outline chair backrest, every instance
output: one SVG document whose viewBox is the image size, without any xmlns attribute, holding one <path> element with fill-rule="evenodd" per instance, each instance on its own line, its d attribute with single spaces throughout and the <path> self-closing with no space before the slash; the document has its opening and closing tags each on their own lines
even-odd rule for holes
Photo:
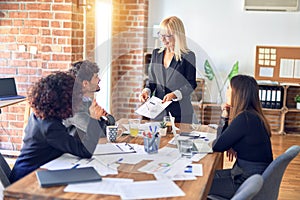
<svg viewBox="0 0 300 200">
<path fill-rule="evenodd" d="M 4 158 L 0 152 L 0 177 L 1 183 L 2 183 L 4 187 L 6 187 L 10 185 L 9 176 L 11 172 L 11 170 L 9 166 Z"/>
<path fill-rule="evenodd" d="M 259 192 L 263 185 L 263 181 L 264 183 L 262 176 L 259 174 L 254 174 L 245 180 L 235 193 L 231 200 L 250 200 Z"/>
<path fill-rule="evenodd" d="M 271 200 L 277 200 L 280 186 L 282 178 L 286 168 L 291 161 L 299 154 L 300 150 L 300 146 L 298 145 L 294 145 L 289 148 L 282 154 L 270 163 L 270 164 L 266 169 L 262 175 L 264 182 L 263 187 L 253 199 L 256 200 L 266 199 Z"/>
</svg>

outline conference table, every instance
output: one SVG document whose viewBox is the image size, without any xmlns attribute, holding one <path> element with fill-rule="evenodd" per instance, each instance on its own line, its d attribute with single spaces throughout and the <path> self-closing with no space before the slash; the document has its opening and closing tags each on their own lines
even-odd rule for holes
<svg viewBox="0 0 300 200">
<path fill-rule="evenodd" d="M 71 192 L 64 192 L 65 186 L 60 186 L 45 188 L 40 187 L 34 171 L 28 175 L 8 187 L 4 191 L 4 199 L 8 200 L 23 199 L 82 199 L 86 200 L 103 199 L 120 199 L 120 197 L 115 195 L 88 194 Z M 206 199 L 211 185 L 215 170 L 217 169 L 221 169 L 223 165 L 223 154 L 215 152 L 208 154 L 197 163 L 201 163 L 203 167 L 203 176 L 198 176 L 196 180 L 174 181 L 186 195 L 182 197 L 166 198 L 169 199 Z M 119 178 L 130 178 L 136 181 L 155 180 L 154 174 L 148 174 L 137 171 L 138 169 L 149 162 L 149 161 L 144 160 L 134 165 L 122 163 L 119 167 L 117 175 L 109 175 L 104 177 Z M 143 144 L 143 137 L 132 137 L 129 135 L 119 136 L 117 142 L 127 142 L 139 144 Z M 173 145 L 167 143 L 173 138 L 173 134 L 167 134 L 167 136 L 161 137 L 160 148 Z M 190 124 L 176 124 L 176 126 L 180 128 L 180 132 L 188 132 L 196 129 Z M 214 133 L 217 131 L 205 125 L 201 125 L 196 128 L 199 131 Z M 126 119 L 118 120 L 119 124 L 125 124 L 129 121 Z M 106 143 L 106 138 L 101 138 L 98 143 Z M 160 199 L 166 199 L 165 197 Z"/>
</svg>

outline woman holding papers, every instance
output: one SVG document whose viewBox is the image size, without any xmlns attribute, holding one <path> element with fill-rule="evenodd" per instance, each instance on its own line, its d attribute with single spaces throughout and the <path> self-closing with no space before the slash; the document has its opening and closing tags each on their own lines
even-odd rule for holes
<svg viewBox="0 0 300 200">
<path fill-rule="evenodd" d="M 161 120 L 170 112 L 175 119 L 175 122 L 192 123 L 193 119 L 193 108 L 191 102 L 190 95 L 197 86 L 196 79 L 195 55 L 187 46 L 184 26 L 182 22 L 179 18 L 173 16 L 163 20 L 160 24 L 160 30 L 158 35 L 164 45 L 160 48 L 153 50 L 149 70 L 149 81 L 140 95 L 140 101 L 145 102 L 150 96 L 154 95 L 162 100 L 162 102 L 173 101 L 159 116 L 154 119 Z"/>
<path fill-rule="evenodd" d="M 81 91 L 72 90 L 75 81 L 74 77 L 64 72 L 57 72 L 52 74 L 51 74 L 35 83 L 28 94 L 28 100 L 33 112 L 30 117 L 27 125 L 25 129 L 25 134 L 23 146 L 10 175 L 11 184 L 38 168 L 42 165 L 60 156 L 64 153 L 68 153 L 85 158 L 90 158 L 94 152 L 100 136 L 100 131 L 96 129 L 99 127 L 97 120 L 101 109 L 94 100 L 90 108 L 90 115 L 85 116 L 88 118 L 87 133 L 85 137 L 80 140 L 70 135 L 65 126 L 63 125 L 62 120 L 72 116 L 73 113 L 80 104 L 81 102 Z"/>
<path fill-rule="evenodd" d="M 254 174 L 262 174 L 269 164 L 272 162 L 273 158 L 271 143 L 270 139 L 271 133 L 270 127 L 263 113 L 259 97 L 259 89 L 256 80 L 252 77 L 244 75 L 237 75 L 231 79 L 229 87 L 227 91 L 227 104 L 223 108 L 223 109 L 217 133 L 217 138 L 213 144 L 213 150 L 217 152 L 227 151 L 227 155 L 232 162 L 233 157 L 236 157 L 236 161 L 232 169 L 220 170 L 216 171 L 210 192 L 210 194 L 221 196 L 229 200 L 241 184 L 249 177 Z"/>
</svg>

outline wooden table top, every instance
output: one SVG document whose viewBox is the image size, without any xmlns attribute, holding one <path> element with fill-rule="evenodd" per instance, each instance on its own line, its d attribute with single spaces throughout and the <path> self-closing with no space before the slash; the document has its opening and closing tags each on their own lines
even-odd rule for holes
<svg viewBox="0 0 300 200">
<path fill-rule="evenodd" d="M 2 108 L 12 105 L 22 102 L 26 100 L 26 98 L 22 98 L 24 99 L 18 99 L 8 100 L 0 101 L 0 108 Z"/>
<path fill-rule="evenodd" d="M 40 187 L 36 177 L 35 172 L 30 174 L 11 185 L 4 190 L 4 199 L 79 199 L 89 200 L 100 199 L 120 199 L 119 196 L 92 194 L 88 194 L 68 192 L 63 191 L 66 186 L 61 186 L 46 188 L 42 188 Z M 179 181 L 174 181 L 184 192 L 186 196 L 169 198 L 167 199 L 206 199 L 208 193 L 211 185 L 215 170 L 222 168 L 222 153 L 213 153 L 206 156 L 197 163 L 203 164 L 203 176 L 197 178 L 197 180 Z M 136 181 L 151 180 L 155 180 L 154 175 L 140 172 L 137 170 L 149 161 L 143 161 L 135 165 L 125 164 L 121 164 L 118 169 L 119 173 L 116 175 L 110 175 L 105 177 L 131 178 Z M 143 138 L 141 137 L 132 138 L 131 136 L 120 136 L 117 142 L 124 142 L 124 141 L 132 143 L 143 144 Z M 168 141 L 173 138 L 173 134 L 166 134 L 168 135 L 161 138 L 160 148 L 161 148 L 167 145 L 169 146 Z M 190 124 L 176 124 L 182 131 L 190 131 L 191 129 Z M 211 130 L 206 126 L 201 126 L 198 131 L 215 132 L 215 130 Z"/>
</svg>

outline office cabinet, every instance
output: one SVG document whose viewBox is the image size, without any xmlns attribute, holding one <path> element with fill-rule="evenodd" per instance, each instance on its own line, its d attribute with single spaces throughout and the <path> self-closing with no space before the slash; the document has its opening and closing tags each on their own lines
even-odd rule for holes
<svg viewBox="0 0 300 200">
<path fill-rule="evenodd" d="M 269 122 L 271 126 L 272 132 L 283 134 L 290 133 L 288 134 L 300 133 L 300 110 L 296 108 L 296 103 L 294 100 L 295 95 L 300 93 L 300 85 L 296 84 L 276 84 L 278 85 L 270 84 L 271 85 L 265 84 L 259 84 L 260 92 L 260 96 L 263 108 L 263 111 Z M 280 98 L 278 100 L 278 93 L 274 92 L 274 88 L 276 88 L 276 91 L 281 91 Z M 275 94 L 275 99 L 274 97 Z"/>
</svg>

